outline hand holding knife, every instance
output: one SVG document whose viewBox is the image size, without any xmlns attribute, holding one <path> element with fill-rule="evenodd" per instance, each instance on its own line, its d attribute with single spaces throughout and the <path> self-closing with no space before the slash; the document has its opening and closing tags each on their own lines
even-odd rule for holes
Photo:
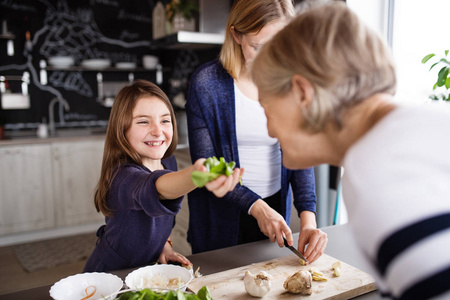
<svg viewBox="0 0 450 300">
<path fill-rule="evenodd" d="M 284 245 L 288 248 L 301 259 L 305 261 L 307 263 L 309 263 L 303 255 L 296 249 L 292 246 L 289 246 L 289 245 L 285 237 L 283 237 L 284 243 Z"/>
</svg>

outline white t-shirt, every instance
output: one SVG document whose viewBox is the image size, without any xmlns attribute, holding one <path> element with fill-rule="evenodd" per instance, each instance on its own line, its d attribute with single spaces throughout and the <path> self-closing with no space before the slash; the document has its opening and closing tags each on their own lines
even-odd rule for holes
<svg viewBox="0 0 450 300">
<path fill-rule="evenodd" d="M 374 267 L 373 271 L 381 291 L 388 291 L 396 298 L 403 295 L 406 299 L 411 299 L 407 293 L 418 294 L 414 287 L 429 295 L 419 284 L 446 268 L 450 271 L 450 225 L 443 224 L 442 220 L 450 220 L 450 105 L 429 104 L 417 107 L 400 107 L 391 112 L 350 148 L 344 158 L 343 194 L 348 212 L 349 222 L 360 248 L 370 264 Z M 445 294 L 439 299 L 450 299 L 450 290 Z M 449 289 L 450 281 L 446 281 Z"/>
<path fill-rule="evenodd" d="M 269 137 L 267 127 L 267 120 L 262 107 L 259 102 L 251 99 L 244 95 L 235 84 L 236 126 L 236 131 L 240 164 L 245 170 L 242 180 L 243 184 L 262 198 L 265 198 L 274 194 L 281 189 L 281 153 L 279 144 L 277 139 Z"/>
</svg>

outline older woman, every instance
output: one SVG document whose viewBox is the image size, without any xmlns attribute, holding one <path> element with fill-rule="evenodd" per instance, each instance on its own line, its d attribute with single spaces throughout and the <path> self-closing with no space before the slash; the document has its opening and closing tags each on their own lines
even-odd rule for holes
<svg viewBox="0 0 450 300">
<path fill-rule="evenodd" d="M 230 12 L 226 29 L 226 35 L 219 60 L 212 61 L 200 67 L 191 77 L 186 107 L 191 158 L 195 161 L 198 157 L 223 156 L 228 161 L 236 161 L 237 165 L 246 167 L 242 180 L 243 186 L 239 185 L 223 199 L 218 199 L 211 193 L 203 189 L 198 189 L 188 195 L 190 215 L 188 237 L 194 253 L 221 248 L 268 238 L 282 247 L 284 236 L 290 245 L 294 243 L 289 225 L 292 204 L 291 189 L 294 197 L 293 203 L 300 216 L 301 224 L 298 246 L 310 262 L 316 260 L 323 252 L 327 243 L 327 235 L 317 228 L 315 217 L 316 200 L 313 168 L 291 171 L 282 166 L 282 155 L 278 141 L 268 136 L 264 111 L 258 103 L 258 91 L 249 74 L 249 67 L 259 48 L 284 26 L 295 15 L 292 0 L 235 0 Z"/>
<path fill-rule="evenodd" d="M 390 51 L 377 35 L 368 28 L 343 4 L 338 2 L 312 9 L 299 15 L 266 44 L 255 59 L 251 73 L 259 91 L 259 100 L 267 115 L 269 135 L 278 139 L 283 150 L 283 164 L 289 168 L 305 168 L 324 163 L 343 166 L 345 170 L 343 181 L 343 194 L 349 214 L 349 222 L 363 254 L 371 264 L 381 292 L 386 293 L 397 299 L 425 299 L 435 297 L 450 299 L 450 197 L 450 156 L 436 154 L 450 147 L 448 132 L 450 125 L 450 107 L 446 105 L 434 106 L 406 107 L 393 102 L 396 83 L 395 71 Z"/>
</svg>

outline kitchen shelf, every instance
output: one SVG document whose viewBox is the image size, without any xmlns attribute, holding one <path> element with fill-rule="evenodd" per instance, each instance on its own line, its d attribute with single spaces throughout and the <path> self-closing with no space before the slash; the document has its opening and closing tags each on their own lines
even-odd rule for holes
<svg viewBox="0 0 450 300">
<path fill-rule="evenodd" d="M 11 34 L 0 34 L 0 39 L 6 39 L 10 40 L 15 39 L 15 35 Z"/>
<path fill-rule="evenodd" d="M 224 41 L 224 34 L 216 33 L 195 32 L 185 31 L 179 31 L 179 32 L 157 39 L 152 41 L 151 47 L 155 48 L 178 49 L 199 49 L 206 48 L 217 47 L 222 45 Z"/>
<path fill-rule="evenodd" d="M 104 68 L 88 68 L 75 66 L 71 67 L 63 68 L 49 66 L 45 68 L 45 70 L 50 71 L 55 71 L 72 72 L 76 71 L 89 72 L 155 72 L 158 70 L 155 68 L 151 69 L 141 68 L 132 68 L 128 69 L 122 68 L 116 68 L 112 67 Z M 164 72 L 166 72 L 171 70 L 172 69 L 166 67 L 161 69 Z"/>
</svg>

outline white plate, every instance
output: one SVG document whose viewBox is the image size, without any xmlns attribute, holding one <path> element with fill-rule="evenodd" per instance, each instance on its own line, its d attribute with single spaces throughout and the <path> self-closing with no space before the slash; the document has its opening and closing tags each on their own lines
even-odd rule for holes
<svg viewBox="0 0 450 300">
<path fill-rule="evenodd" d="M 187 286 L 193 278 L 192 271 L 186 269 L 186 268 L 174 265 L 164 264 L 159 265 L 153 265 L 140 268 L 134 271 L 127 275 L 125 279 L 125 284 L 131 289 L 140 290 L 144 288 L 151 288 L 141 281 L 145 278 L 148 282 L 154 276 L 159 274 L 159 275 L 168 279 L 179 278 L 184 284 L 178 288 L 182 291 L 185 291 Z M 159 287 L 154 287 L 155 290 Z"/>
<path fill-rule="evenodd" d="M 110 299 L 114 299 L 117 294 L 123 287 L 123 281 L 118 276 L 107 273 L 83 273 L 64 278 L 54 284 L 50 289 L 50 296 L 56 300 L 79 300 L 87 296 L 86 293 L 86 289 L 90 286 L 95 286 L 96 290 L 95 294 L 88 299 L 90 300 L 101 299 L 112 294 L 114 295 Z M 94 290 L 89 288 L 88 293 Z"/>
<path fill-rule="evenodd" d="M 115 64 L 116 68 L 121 69 L 132 69 L 136 68 L 136 63 L 132 62 L 118 62 Z"/>
<path fill-rule="evenodd" d="M 101 69 L 105 68 L 110 67 L 111 63 L 112 62 L 108 59 L 87 59 L 89 60 L 84 60 L 81 62 L 81 66 L 86 68 L 93 69 Z"/>
<path fill-rule="evenodd" d="M 74 65 L 74 58 L 71 56 L 53 56 L 48 58 L 48 61 L 51 66 L 59 68 L 66 68 Z"/>
</svg>

